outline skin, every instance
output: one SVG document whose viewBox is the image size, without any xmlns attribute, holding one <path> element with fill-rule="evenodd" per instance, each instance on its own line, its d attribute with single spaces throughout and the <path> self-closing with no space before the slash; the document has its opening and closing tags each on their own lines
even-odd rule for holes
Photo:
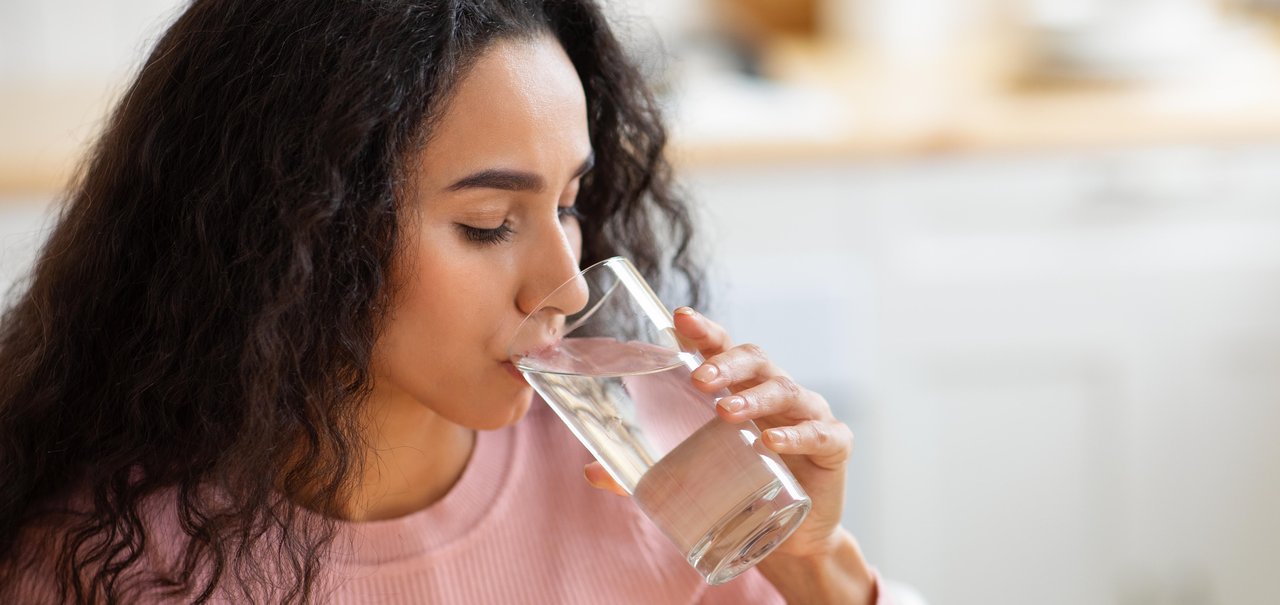
<svg viewBox="0 0 1280 605">
<path fill-rule="evenodd" d="M 419 169 L 406 197 L 405 245 L 393 275 L 395 292 L 392 311 L 374 353 L 374 389 L 363 420 L 370 447 L 362 479 L 352 496 L 345 515 L 354 521 L 394 518 L 426 507 L 442 498 L 460 477 L 474 446 L 475 431 L 500 428 L 520 420 L 532 401 L 533 390 L 508 368 L 506 346 L 522 319 L 579 270 L 582 231 L 571 210 L 581 177 L 591 158 L 585 95 L 572 64 L 554 38 L 498 42 L 484 52 L 462 81 L 416 164 Z M 846 465 L 853 445 L 849 428 L 835 419 L 823 397 L 799 387 L 754 345 L 732 346 L 722 327 L 686 308 L 676 313 L 677 331 L 704 353 L 714 378 L 694 383 L 709 393 L 728 386 L 746 405 L 741 411 L 719 410 L 727 421 L 754 419 L 765 429 L 765 445 L 780 453 L 815 503 L 804 525 L 759 567 L 790 602 L 872 603 L 874 585 L 854 539 L 839 526 Z M 585 291 L 568 287 L 546 303 L 568 314 L 585 306 Z M 597 463 L 585 468 L 587 479 L 597 487 L 619 491 Z"/>
<path fill-rule="evenodd" d="M 392 310 L 373 354 L 374 391 L 367 412 L 368 438 L 374 446 L 365 462 L 366 472 L 347 514 L 357 520 L 394 518 L 439 501 L 459 477 L 471 452 L 475 430 L 495 429 L 516 422 L 530 406 L 532 389 L 505 369 L 507 343 L 520 322 L 540 301 L 577 272 L 582 238 L 576 219 L 560 210 L 572 205 L 578 188 L 577 173 L 591 153 L 584 93 L 575 71 L 557 43 L 499 43 L 485 53 L 464 78 L 416 163 L 418 170 L 406 199 L 404 248 L 392 275 L 396 287 Z M 539 190 L 511 191 L 495 187 L 454 187 L 463 179 L 493 168 L 537 175 L 543 181 Z M 479 241 L 466 229 L 498 229 L 505 224 L 514 232 L 504 241 Z M 568 298 L 554 302 L 571 308 L 585 303 Z"/>
</svg>

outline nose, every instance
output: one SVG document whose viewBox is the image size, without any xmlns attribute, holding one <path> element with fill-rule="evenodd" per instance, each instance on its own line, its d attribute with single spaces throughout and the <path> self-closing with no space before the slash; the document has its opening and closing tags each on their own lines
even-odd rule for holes
<svg viewBox="0 0 1280 605">
<path fill-rule="evenodd" d="M 573 241 L 557 225 L 555 237 L 546 237 L 544 242 L 525 254 L 521 273 L 523 277 L 517 296 L 516 305 L 521 314 L 529 316 L 520 325 L 508 346 L 507 355 L 513 359 L 544 348 L 562 338 L 567 317 L 584 310 L 589 301 L 589 290 L 584 277 L 579 274 L 579 254 Z"/>
<path fill-rule="evenodd" d="M 587 284 L 579 272 L 579 254 L 565 230 L 557 226 L 550 235 L 525 257 L 524 280 L 517 296 L 516 305 L 525 316 L 537 311 L 561 319 L 585 309 L 589 296 Z"/>
</svg>

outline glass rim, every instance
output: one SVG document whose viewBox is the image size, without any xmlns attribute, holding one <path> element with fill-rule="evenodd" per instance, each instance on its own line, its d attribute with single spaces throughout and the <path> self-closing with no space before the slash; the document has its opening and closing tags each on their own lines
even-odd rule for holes
<svg viewBox="0 0 1280 605">
<path fill-rule="evenodd" d="M 512 349 L 528 322 L 540 311 L 547 306 L 548 301 L 555 297 L 565 288 L 589 273 L 607 265 L 622 264 L 630 271 L 639 276 L 639 271 L 629 259 L 620 255 L 615 255 L 598 261 L 580 270 L 556 287 L 535 305 L 532 311 L 527 314 L 517 326 L 510 339 L 506 351 L 508 359 L 513 359 L 518 356 L 513 353 Z M 595 314 L 621 283 L 619 279 L 602 295 L 591 306 L 566 317 L 577 317 L 571 325 L 567 323 L 561 331 L 566 334 L 578 328 Z M 588 292 L 590 292 L 589 281 Z"/>
</svg>

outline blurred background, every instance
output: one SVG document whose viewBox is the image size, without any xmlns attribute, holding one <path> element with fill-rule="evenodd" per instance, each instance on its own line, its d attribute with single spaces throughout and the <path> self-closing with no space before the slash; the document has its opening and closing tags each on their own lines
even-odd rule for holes
<svg viewBox="0 0 1280 605">
<path fill-rule="evenodd" d="M 608 7 L 663 98 L 674 135 L 671 154 L 689 194 L 700 203 L 717 297 L 711 311 L 742 341 L 758 342 L 806 385 L 824 394 L 859 437 L 844 517 L 882 573 L 914 585 L 935 604 L 1280 604 L 1280 393 L 1280 2 L 1274 0 L 611 0 Z M 183 4 L 174 0 L 0 0 L 0 287 L 24 274 L 46 229 L 54 198 L 140 59 Z"/>
</svg>

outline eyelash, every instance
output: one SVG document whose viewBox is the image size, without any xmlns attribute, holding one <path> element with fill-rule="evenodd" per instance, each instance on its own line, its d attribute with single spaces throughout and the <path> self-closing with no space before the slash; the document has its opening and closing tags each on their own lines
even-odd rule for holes
<svg viewBox="0 0 1280 605">
<path fill-rule="evenodd" d="M 500 227 L 489 229 L 483 229 L 461 224 L 457 225 L 463 230 L 465 236 L 471 241 L 483 244 L 498 244 L 508 241 L 515 232 L 505 221 Z M 563 220 L 566 216 L 581 220 L 582 216 L 581 212 L 575 207 L 570 206 L 566 207 L 558 207 L 557 215 Z"/>
<path fill-rule="evenodd" d="M 581 212 L 576 206 L 559 206 L 557 213 L 560 218 L 571 217 L 580 220 L 584 217 Z"/>
<path fill-rule="evenodd" d="M 505 221 L 503 224 L 496 228 L 492 229 L 482 229 L 460 224 L 458 225 L 463 231 L 465 236 L 471 241 L 484 244 L 498 244 L 509 240 L 514 231 Z"/>
</svg>

